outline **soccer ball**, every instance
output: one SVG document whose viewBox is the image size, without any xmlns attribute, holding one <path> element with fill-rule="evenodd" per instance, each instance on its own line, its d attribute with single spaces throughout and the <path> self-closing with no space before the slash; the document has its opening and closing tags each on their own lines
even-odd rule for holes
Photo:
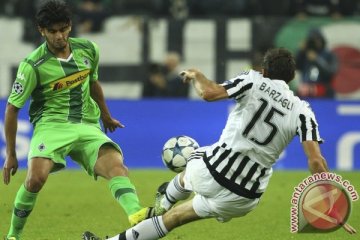
<svg viewBox="0 0 360 240">
<path fill-rule="evenodd" d="M 162 153 L 162 158 L 164 165 L 172 171 L 178 173 L 184 170 L 187 164 L 187 160 L 195 149 L 199 148 L 199 144 L 195 140 L 190 137 L 181 135 L 179 136 L 173 137 L 166 141 L 163 148 Z"/>
</svg>

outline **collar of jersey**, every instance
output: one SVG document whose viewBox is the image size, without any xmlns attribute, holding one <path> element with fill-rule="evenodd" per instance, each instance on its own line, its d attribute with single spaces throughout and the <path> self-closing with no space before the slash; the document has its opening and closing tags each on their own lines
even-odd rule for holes
<svg viewBox="0 0 360 240">
<path fill-rule="evenodd" d="M 47 43 L 45 40 L 44 45 L 46 47 L 44 47 L 47 54 L 49 54 L 56 58 L 58 60 L 64 62 L 69 62 L 72 58 L 73 55 L 72 50 L 71 43 L 69 40 L 70 49 L 71 53 L 67 59 L 55 57 L 57 56 L 53 55 L 55 54 L 53 53 L 48 49 Z"/>
<path fill-rule="evenodd" d="M 67 59 L 61 58 L 57 58 L 57 60 L 64 62 L 69 62 L 71 59 L 73 55 L 72 52 Z"/>
</svg>

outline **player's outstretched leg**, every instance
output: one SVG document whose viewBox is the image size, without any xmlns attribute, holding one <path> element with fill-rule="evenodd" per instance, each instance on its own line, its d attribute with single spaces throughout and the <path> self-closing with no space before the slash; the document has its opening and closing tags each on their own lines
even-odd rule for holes
<svg viewBox="0 0 360 240">
<path fill-rule="evenodd" d="M 169 232 L 175 228 L 188 223 L 202 219 L 196 213 L 193 208 L 193 204 L 192 199 L 188 201 L 180 204 L 171 209 L 162 216 L 156 216 L 145 220 L 135 226 L 130 228 L 123 232 L 115 236 L 107 238 L 109 240 L 154 240 L 162 238 L 166 236 Z"/>
<path fill-rule="evenodd" d="M 133 227 L 115 236 L 107 238 L 105 239 L 112 240 L 153 240 L 157 239 L 162 238 L 168 233 L 168 231 L 165 226 L 163 220 L 163 216 L 156 216 L 145 220 Z M 88 236 L 93 236 L 97 237 L 95 235 L 89 232 L 86 232 L 82 235 L 88 234 Z M 83 240 L 93 240 L 92 238 L 84 238 L 83 236 Z M 101 240 L 100 239 L 100 238 L 94 238 L 94 240 Z"/>
<path fill-rule="evenodd" d="M 128 171 L 127 167 L 123 163 L 123 158 L 118 148 L 114 148 L 114 145 L 105 144 L 100 147 L 97 160 L 94 169 L 95 175 L 101 176 L 108 180 L 109 180 L 109 188 L 113 196 L 116 200 L 121 206 L 124 210 L 127 216 L 131 226 L 135 225 L 143 220 L 154 216 L 153 208 L 147 207 L 142 207 L 139 200 L 135 187 L 131 182 L 128 176 Z"/>
<path fill-rule="evenodd" d="M 181 179 L 183 175 L 185 174 L 181 173 L 177 175 L 169 182 L 165 182 L 159 186 L 156 196 L 155 205 L 155 214 L 158 215 L 162 215 L 170 209 L 174 204 L 180 200 L 184 200 L 188 198 L 191 194 L 191 191 L 186 190 L 183 185 Z"/>
<path fill-rule="evenodd" d="M 149 240 L 158 239 L 164 237 L 168 232 L 164 224 L 161 216 L 156 216 L 145 220 L 133 227 L 115 236 L 111 237 L 107 237 L 104 239 L 111 240 Z M 83 233 L 82 240 L 103 240 L 91 232 L 87 231 Z"/>
<path fill-rule="evenodd" d="M 137 224 L 143 220 L 151 217 L 155 215 L 153 207 L 147 207 L 141 208 L 139 201 L 134 185 L 132 185 L 128 177 L 119 176 L 111 179 L 109 183 L 109 187 L 114 197 L 120 204 L 124 209 L 128 217 L 131 227 Z"/>
</svg>

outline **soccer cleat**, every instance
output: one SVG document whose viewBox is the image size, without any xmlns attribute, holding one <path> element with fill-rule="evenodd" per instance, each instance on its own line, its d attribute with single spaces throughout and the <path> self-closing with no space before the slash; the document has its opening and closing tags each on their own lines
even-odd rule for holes
<svg viewBox="0 0 360 240">
<path fill-rule="evenodd" d="M 144 220 L 155 216 L 154 209 L 153 207 L 146 207 L 139 210 L 139 211 L 129 216 L 128 219 L 130 223 L 131 226 L 134 226 Z"/>
<path fill-rule="evenodd" d="M 91 232 L 87 231 L 83 233 L 82 238 L 84 240 L 101 240 L 101 238 L 96 236 L 96 235 Z"/>
<path fill-rule="evenodd" d="M 16 237 L 4 237 L 4 240 L 17 240 Z"/>
<path fill-rule="evenodd" d="M 157 216 L 162 215 L 168 211 L 160 205 L 162 200 L 165 196 L 167 187 L 169 183 L 170 182 L 165 182 L 159 186 L 156 194 L 155 203 L 155 215 Z"/>
</svg>

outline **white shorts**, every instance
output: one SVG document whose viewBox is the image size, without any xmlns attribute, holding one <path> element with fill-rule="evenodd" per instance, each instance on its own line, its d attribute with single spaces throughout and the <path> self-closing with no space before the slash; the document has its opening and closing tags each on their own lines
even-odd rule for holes
<svg viewBox="0 0 360 240">
<path fill-rule="evenodd" d="M 188 162 L 185 173 L 184 178 L 185 189 L 195 192 L 195 195 L 193 199 L 193 207 L 198 216 L 205 218 L 214 217 L 221 222 L 225 222 L 230 220 L 235 217 L 240 217 L 245 215 L 255 208 L 258 205 L 259 199 L 250 199 L 242 197 L 232 192 L 218 184 L 209 171 L 202 159 L 194 159 Z"/>
</svg>

